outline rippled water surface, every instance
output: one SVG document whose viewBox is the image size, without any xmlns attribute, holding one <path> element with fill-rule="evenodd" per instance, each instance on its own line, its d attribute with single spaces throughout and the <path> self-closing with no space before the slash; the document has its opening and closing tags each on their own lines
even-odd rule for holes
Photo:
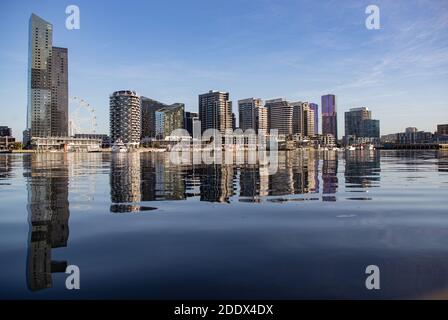
<svg viewBox="0 0 448 320">
<path fill-rule="evenodd" d="M 211 165 L 173 166 L 165 154 L 68 154 L 0 155 L 0 298 L 42 299 L 101 298 L 235 298 L 295 299 L 300 298 L 358 298 L 362 299 L 448 297 L 448 152 L 426 151 L 374 151 L 376 152 L 328 153 L 285 152 L 280 154 L 278 173 L 269 176 L 265 168 L 254 165 L 226 166 Z M 66 265 L 78 265 L 81 273 L 81 290 L 66 290 Z M 377 265 L 380 269 L 381 290 L 367 290 L 365 286 L 367 265 Z"/>
</svg>

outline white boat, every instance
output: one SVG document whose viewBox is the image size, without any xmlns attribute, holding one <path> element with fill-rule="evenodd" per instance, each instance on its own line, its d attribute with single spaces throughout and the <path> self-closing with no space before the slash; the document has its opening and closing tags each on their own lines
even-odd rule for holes
<svg viewBox="0 0 448 320">
<path fill-rule="evenodd" d="M 123 143 L 121 139 L 117 139 L 113 145 L 112 146 L 112 152 L 117 153 L 121 153 L 128 152 L 128 150 L 124 143 Z"/>
<path fill-rule="evenodd" d="M 351 145 L 347 147 L 346 150 L 351 151 L 355 151 L 356 150 L 355 146 L 354 146 Z"/>
<path fill-rule="evenodd" d="M 375 149 L 373 144 L 369 144 L 368 146 L 368 150 L 374 150 Z"/>
</svg>

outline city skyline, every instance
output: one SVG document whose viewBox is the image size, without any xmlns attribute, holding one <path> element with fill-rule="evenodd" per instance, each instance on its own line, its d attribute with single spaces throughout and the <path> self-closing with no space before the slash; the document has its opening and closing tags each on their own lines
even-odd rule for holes
<svg viewBox="0 0 448 320">
<path fill-rule="evenodd" d="M 186 111 L 198 112 L 197 95 L 212 89 L 230 92 L 230 100 L 234 102 L 233 113 L 238 99 L 256 96 L 266 101 L 276 97 L 282 97 L 289 101 L 319 102 L 321 96 L 328 93 L 336 94 L 338 101 L 337 106 L 339 115 L 354 107 L 369 106 L 381 123 L 381 135 L 401 131 L 406 127 L 414 126 L 422 130 L 435 132 L 437 123 L 446 122 L 447 113 L 443 93 L 448 83 L 447 34 L 446 3 L 439 1 L 413 1 L 390 3 L 379 1 L 378 5 L 382 11 L 382 29 L 375 31 L 365 29 L 365 3 L 361 1 L 342 8 L 332 2 L 316 4 L 307 1 L 274 3 L 267 1 L 236 5 L 228 18 L 234 24 L 226 24 L 215 14 L 207 21 L 210 26 L 208 31 L 200 29 L 201 22 L 187 23 L 199 15 L 193 11 L 201 7 L 202 13 L 211 12 L 217 4 L 197 3 L 177 3 L 186 15 L 179 18 L 185 30 L 163 24 L 160 20 L 135 23 L 135 17 L 125 16 L 118 29 L 113 22 L 121 11 L 115 2 L 108 2 L 108 6 L 78 0 L 81 13 L 81 30 L 65 30 L 65 5 L 47 2 L 37 3 L 28 2 L 2 4 L 2 12 L 11 12 L 0 21 L 11 33 L 1 35 L 4 42 L 11 36 L 9 49 L 0 51 L 1 89 L 5 93 L 0 107 L 4 114 L 1 125 L 11 126 L 16 137 L 25 129 L 26 89 L 27 21 L 33 12 L 53 24 L 54 42 L 70 49 L 70 96 L 81 96 L 95 107 L 99 123 L 98 132 L 108 133 L 108 95 L 117 90 L 130 89 L 169 103 L 180 101 L 186 104 Z M 144 41 L 140 41 L 142 50 L 132 50 L 125 45 L 118 47 L 110 40 L 133 31 L 138 38 L 155 40 L 150 53 Z M 324 16 L 329 24 L 310 21 L 292 23 L 288 18 L 291 10 L 298 16 Z M 136 3 L 142 13 L 157 10 L 163 15 L 170 5 Z M 209 37 L 214 33 L 230 40 L 225 47 Z M 247 27 L 250 21 L 264 22 L 265 26 Z M 421 112 L 421 105 L 431 104 L 431 113 Z M 414 19 L 407 19 L 414 11 L 426 9 Z M 284 23 L 282 27 L 266 28 L 279 20 Z M 343 117 L 338 116 L 338 127 L 344 128 Z M 280 41 L 283 45 L 282 50 L 272 45 Z M 305 45 L 308 49 L 299 51 L 293 49 Z M 226 8 L 234 3 L 218 4 Z M 171 50 L 180 44 L 182 50 Z M 179 43 L 171 43 L 172 39 L 178 39 Z M 259 53 L 260 46 L 264 48 L 263 53 Z M 91 59 L 98 56 L 105 59 Z M 400 117 L 390 116 L 392 112 Z"/>
</svg>

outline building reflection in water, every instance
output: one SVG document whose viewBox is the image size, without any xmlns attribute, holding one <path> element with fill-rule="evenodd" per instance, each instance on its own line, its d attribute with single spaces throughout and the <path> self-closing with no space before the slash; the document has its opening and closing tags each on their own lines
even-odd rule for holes
<svg viewBox="0 0 448 320">
<path fill-rule="evenodd" d="M 357 151 L 353 152 L 346 152 L 345 157 L 345 184 L 347 188 L 365 188 L 378 187 L 380 179 L 380 153 L 375 151 Z"/>
<path fill-rule="evenodd" d="M 437 155 L 438 165 L 438 171 L 441 172 L 448 172 L 448 151 L 446 150 L 441 150 L 437 152 L 436 157 Z"/>
<path fill-rule="evenodd" d="M 8 155 L 1 155 L 0 157 L 0 184 L 4 184 L 3 183 L 1 180 L 7 180 L 11 178 L 12 178 L 12 161 L 10 156 Z M 6 183 L 9 184 L 11 183 Z"/>
<path fill-rule="evenodd" d="M 198 197 L 200 201 L 215 202 L 230 202 L 234 196 L 241 202 L 261 202 L 267 200 L 271 201 L 280 200 L 293 200 L 292 196 L 306 194 L 317 194 L 322 193 L 321 201 L 336 201 L 339 181 L 338 176 L 339 156 L 344 156 L 334 152 L 314 152 L 293 151 L 279 153 L 278 162 L 278 169 L 275 174 L 269 175 L 267 167 L 252 164 L 232 165 L 175 165 L 170 162 L 168 154 L 162 153 L 153 154 L 149 153 L 119 154 L 111 155 L 111 169 L 110 173 L 112 212 L 134 212 L 143 210 L 139 202 L 174 200 L 185 200 L 191 197 Z M 380 161 L 379 152 L 366 152 L 345 153 L 345 181 L 347 188 L 369 188 L 377 185 L 380 179 Z M 313 201 L 320 198 L 315 196 L 306 198 Z M 319 188 L 319 180 L 321 174 L 322 188 Z"/>
<path fill-rule="evenodd" d="M 69 215 L 68 188 L 68 173 L 67 154 L 58 154 L 44 153 L 24 156 L 23 162 L 25 175 L 27 181 L 28 197 L 27 210 L 28 208 L 30 230 L 27 261 L 27 284 L 31 292 L 52 287 L 52 272 L 65 272 L 67 261 L 52 261 L 52 249 L 66 247 L 69 235 L 69 229 L 68 225 Z"/>
<path fill-rule="evenodd" d="M 334 152 L 326 152 L 323 154 L 322 175 L 322 179 L 323 187 L 322 194 L 323 192 L 322 199 L 324 201 L 336 201 L 336 197 L 335 195 L 337 191 L 338 185 L 338 176 L 337 178 L 338 170 L 338 153 Z"/>
</svg>

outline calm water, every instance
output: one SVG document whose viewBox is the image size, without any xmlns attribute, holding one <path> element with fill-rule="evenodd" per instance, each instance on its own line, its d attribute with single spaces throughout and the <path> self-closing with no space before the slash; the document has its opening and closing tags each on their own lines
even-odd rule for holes
<svg viewBox="0 0 448 320">
<path fill-rule="evenodd" d="M 278 174 L 267 176 L 257 166 L 172 166 L 165 154 L 74 154 L 0 155 L 0 298 L 42 299 L 47 298 L 175 298 L 179 299 L 208 298 L 422 298 L 442 293 L 448 298 L 448 153 L 435 151 L 407 152 L 382 151 L 350 154 L 289 152 L 280 154 Z M 373 263 L 381 269 L 381 289 L 370 291 L 365 288 L 365 268 Z M 81 290 L 65 289 L 66 265 L 77 265 L 81 272 Z"/>
</svg>

